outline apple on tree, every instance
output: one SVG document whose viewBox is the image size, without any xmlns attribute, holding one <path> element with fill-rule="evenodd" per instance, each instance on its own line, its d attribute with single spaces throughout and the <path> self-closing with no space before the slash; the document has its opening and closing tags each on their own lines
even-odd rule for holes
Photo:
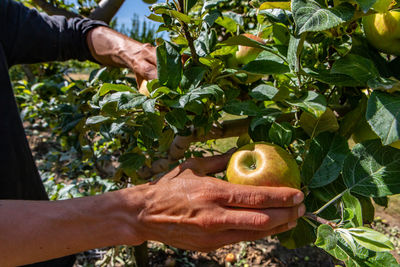
<svg viewBox="0 0 400 267">
<path fill-rule="evenodd" d="M 227 178 L 230 183 L 260 186 L 285 187 L 289 187 L 299 189 L 301 181 L 298 165 L 291 155 L 282 148 L 273 144 L 262 142 L 250 143 L 238 149 L 232 156 L 227 167 Z"/>
<path fill-rule="evenodd" d="M 400 10 L 393 10 L 387 11 L 392 3 L 392 0 L 379 0 L 371 7 L 379 13 L 376 13 L 362 18 L 362 22 L 365 34 L 367 39 L 371 45 L 382 52 L 395 55 L 400 55 Z"/>
<path fill-rule="evenodd" d="M 258 55 L 262 52 L 262 49 L 258 48 L 240 45 L 239 45 L 237 51 L 231 55 L 230 56 L 227 61 L 227 66 L 230 68 L 236 68 L 247 64 L 256 59 Z M 260 79 L 265 75 L 247 74 L 247 76 L 244 81 L 244 83 L 252 83 Z M 265 41 L 261 38 L 255 35 L 247 33 L 241 34 L 246 37 L 256 41 L 260 43 L 265 44 Z M 238 79 L 234 79 L 239 82 L 243 82 Z"/>
</svg>

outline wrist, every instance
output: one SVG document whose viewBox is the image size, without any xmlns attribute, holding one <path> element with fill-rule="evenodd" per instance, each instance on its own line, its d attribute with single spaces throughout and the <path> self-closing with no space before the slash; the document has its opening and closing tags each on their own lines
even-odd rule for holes
<svg viewBox="0 0 400 267">
<path fill-rule="evenodd" d="M 146 241 L 145 230 L 146 227 L 141 219 L 141 214 L 145 207 L 146 191 L 147 185 L 140 185 L 118 191 L 114 193 L 117 194 L 117 200 L 115 204 L 115 209 L 119 215 L 117 215 L 118 224 L 119 226 L 117 235 L 121 237 L 121 244 L 138 245 Z"/>
</svg>

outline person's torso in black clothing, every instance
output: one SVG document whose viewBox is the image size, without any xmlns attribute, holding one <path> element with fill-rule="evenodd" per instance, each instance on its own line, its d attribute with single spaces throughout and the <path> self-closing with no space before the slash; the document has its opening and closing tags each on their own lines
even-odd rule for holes
<svg viewBox="0 0 400 267">
<path fill-rule="evenodd" d="M 9 0 L 0 0 L 0 199 L 48 200 L 47 196 L 28 144 L 13 92 L 8 72 L 8 68 L 13 65 L 23 63 L 32 63 L 59 60 L 76 59 L 83 60 L 87 59 L 93 60 L 86 43 L 86 33 L 91 29 L 97 26 L 107 26 L 103 23 L 86 19 L 75 18 L 68 20 L 60 16 L 51 17 L 26 8 L 22 4 Z M 72 266 L 74 260 L 73 256 L 35 264 L 29 266 L 45 267 Z"/>
</svg>

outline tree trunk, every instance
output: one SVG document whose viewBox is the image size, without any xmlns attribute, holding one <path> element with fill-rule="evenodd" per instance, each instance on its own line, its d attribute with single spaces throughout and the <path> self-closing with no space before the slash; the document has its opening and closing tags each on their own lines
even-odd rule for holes
<svg viewBox="0 0 400 267">
<path fill-rule="evenodd" d="M 136 262 L 136 265 L 139 267 L 148 267 L 149 265 L 148 250 L 147 246 L 147 242 L 144 242 L 143 244 L 134 247 L 134 254 Z"/>
</svg>

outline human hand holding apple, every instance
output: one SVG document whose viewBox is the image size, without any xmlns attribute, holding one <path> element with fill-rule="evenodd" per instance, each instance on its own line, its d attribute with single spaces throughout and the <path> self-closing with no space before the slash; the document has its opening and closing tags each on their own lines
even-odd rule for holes
<svg viewBox="0 0 400 267">
<path fill-rule="evenodd" d="M 203 251 L 213 250 L 224 245 L 246 240 L 255 240 L 289 230 L 296 226 L 296 220 L 304 214 L 306 208 L 301 203 L 304 198 L 302 192 L 296 189 L 284 187 L 266 187 L 234 184 L 207 176 L 207 174 L 224 171 L 232 154 L 225 155 L 203 158 L 192 158 L 181 164 L 173 170 L 155 182 L 134 187 L 135 194 L 129 194 L 135 199 L 140 199 L 143 203 L 137 221 L 138 228 L 136 233 L 140 233 L 142 240 L 155 240 L 181 248 Z"/>
</svg>

